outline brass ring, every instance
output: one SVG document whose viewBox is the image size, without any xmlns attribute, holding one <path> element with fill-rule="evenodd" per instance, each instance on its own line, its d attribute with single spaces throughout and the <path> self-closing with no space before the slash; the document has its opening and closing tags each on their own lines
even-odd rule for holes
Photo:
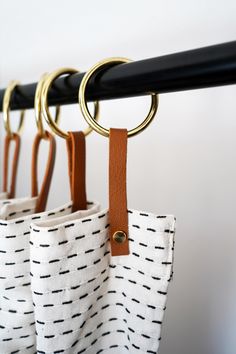
<svg viewBox="0 0 236 354">
<path fill-rule="evenodd" d="M 8 136 L 11 136 L 15 133 L 11 130 L 10 117 L 10 104 L 11 96 L 14 90 L 19 83 L 18 81 L 11 81 L 5 91 L 3 99 L 3 114 L 4 126 Z M 18 128 L 16 132 L 16 133 L 20 134 L 22 130 L 23 126 L 24 118 L 25 114 L 25 110 L 21 110 L 20 114 L 20 118 Z"/>
<path fill-rule="evenodd" d="M 53 83 L 53 81 L 63 74 L 71 74 L 78 73 L 79 71 L 75 69 L 71 68 L 61 68 L 48 75 L 44 82 L 42 91 L 41 102 L 42 106 L 42 110 L 44 117 L 54 133 L 65 139 L 69 137 L 69 134 L 61 129 L 59 127 L 50 114 L 48 105 L 47 98 L 49 90 Z M 99 111 L 99 107 L 98 102 L 94 102 L 95 107 L 94 114 L 94 119 L 98 120 Z M 89 126 L 84 132 L 85 136 L 92 132 L 93 129 Z"/>
<path fill-rule="evenodd" d="M 111 58 L 105 59 L 101 61 L 96 64 L 88 71 L 87 71 L 82 80 L 80 85 L 78 97 L 80 107 L 84 117 L 88 124 L 98 133 L 106 137 L 109 137 L 109 130 L 105 128 L 95 121 L 91 115 L 88 109 L 86 99 L 85 100 L 86 87 L 93 74 L 94 74 L 103 67 L 109 65 L 114 64 L 127 63 L 131 61 L 126 58 L 114 57 L 116 58 Z M 157 111 L 158 107 L 158 95 L 154 93 L 150 93 L 151 95 L 151 107 L 146 117 L 142 123 L 136 127 L 128 131 L 128 137 L 134 136 L 144 130 L 150 123 L 153 119 Z"/>
<path fill-rule="evenodd" d="M 42 117 L 42 108 L 41 99 L 44 82 L 48 74 L 46 73 L 44 74 L 43 74 L 38 83 L 36 88 L 34 102 L 35 115 L 36 123 L 38 130 L 39 133 L 41 137 L 45 137 L 45 130 L 43 126 Z M 60 107 L 58 106 L 56 106 L 55 119 L 55 123 L 57 124 L 59 120 L 60 116 Z"/>
</svg>

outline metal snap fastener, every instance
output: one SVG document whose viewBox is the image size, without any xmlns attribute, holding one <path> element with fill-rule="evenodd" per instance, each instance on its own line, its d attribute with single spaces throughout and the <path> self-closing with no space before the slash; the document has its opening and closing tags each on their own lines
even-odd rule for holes
<svg viewBox="0 0 236 354">
<path fill-rule="evenodd" d="M 116 242 L 120 244 L 125 242 L 127 237 L 126 233 L 123 231 L 116 231 L 113 235 L 113 240 Z"/>
</svg>

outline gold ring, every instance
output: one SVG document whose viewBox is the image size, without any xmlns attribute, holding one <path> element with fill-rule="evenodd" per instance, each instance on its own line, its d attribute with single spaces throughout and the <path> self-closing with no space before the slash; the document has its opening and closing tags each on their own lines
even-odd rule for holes
<svg viewBox="0 0 236 354">
<path fill-rule="evenodd" d="M 115 64 L 126 63 L 130 62 L 130 60 L 125 58 L 116 57 L 112 58 L 105 59 L 101 61 L 96 64 L 88 71 L 87 71 L 82 80 L 80 85 L 78 97 L 80 107 L 84 117 L 88 124 L 98 133 L 106 137 L 109 137 L 109 130 L 105 128 L 95 121 L 91 115 L 88 109 L 86 99 L 85 100 L 86 87 L 93 74 L 94 74 L 104 66 L 111 66 L 111 64 Z M 153 119 L 157 111 L 158 107 L 158 95 L 155 93 L 151 93 L 151 107 L 146 117 L 142 123 L 136 127 L 128 131 L 128 137 L 134 136 L 144 130 L 150 123 Z"/>
<path fill-rule="evenodd" d="M 38 131 L 41 137 L 45 137 L 45 130 L 43 126 L 42 117 L 42 110 L 41 99 L 44 82 L 48 74 L 46 73 L 44 74 L 43 74 L 38 83 L 36 88 L 35 95 L 34 103 L 35 113 L 36 124 L 38 129 Z M 58 123 L 60 116 L 60 107 L 58 106 L 56 106 L 55 119 L 56 124 Z"/>
<path fill-rule="evenodd" d="M 42 106 L 42 110 L 44 117 L 54 133 L 65 139 L 69 137 L 69 134 L 61 129 L 59 127 L 50 114 L 48 105 L 47 98 L 49 90 L 53 83 L 53 81 L 63 74 L 71 74 L 78 73 L 79 71 L 75 69 L 71 68 L 61 68 L 48 75 L 44 82 L 42 91 L 41 102 Z M 95 107 L 94 114 L 94 119 L 98 120 L 99 110 L 99 106 L 97 101 L 95 102 L 94 103 Z M 84 132 L 85 135 L 88 135 L 93 129 L 89 126 Z"/>
<path fill-rule="evenodd" d="M 15 133 L 11 130 L 10 117 L 10 102 L 12 94 L 17 85 L 19 85 L 19 82 L 17 81 L 11 81 L 5 91 L 3 99 L 3 114 L 4 126 L 8 136 L 11 136 Z M 25 111 L 26 110 L 21 110 L 20 114 L 20 118 L 18 128 L 16 132 L 19 134 L 21 133 L 23 126 Z"/>
</svg>

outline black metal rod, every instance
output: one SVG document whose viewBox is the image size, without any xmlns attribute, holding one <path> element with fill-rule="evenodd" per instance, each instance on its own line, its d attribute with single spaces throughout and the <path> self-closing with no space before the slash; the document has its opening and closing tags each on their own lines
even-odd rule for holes
<svg viewBox="0 0 236 354">
<path fill-rule="evenodd" d="M 195 89 L 226 85 L 236 84 L 236 41 L 211 46 L 144 60 L 118 65 L 108 68 L 94 77 L 88 85 L 87 96 L 87 101 L 121 98 L 145 95 L 149 92 L 163 93 Z M 48 102 L 50 106 L 58 104 L 62 105 L 66 104 L 70 104 L 78 102 L 78 89 L 84 73 L 61 77 L 56 80 L 49 92 L 48 98 Z M 34 96 L 36 87 L 36 83 L 24 85 L 19 85 L 12 96 L 11 105 L 12 110 L 34 108 Z M 0 90 L 0 108 L 2 111 L 2 102 L 4 90 Z"/>
</svg>

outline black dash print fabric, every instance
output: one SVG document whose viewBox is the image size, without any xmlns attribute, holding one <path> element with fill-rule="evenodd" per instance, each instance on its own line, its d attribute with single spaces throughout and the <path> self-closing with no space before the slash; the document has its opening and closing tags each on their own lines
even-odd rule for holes
<svg viewBox="0 0 236 354">
<path fill-rule="evenodd" d="M 129 210 L 129 240 L 130 254 L 126 256 L 111 257 L 109 238 L 109 222 L 108 211 L 106 210 L 78 220 L 66 217 L 60 218 L 56 221 L 37 222 L 33 223 L 30 238 L 30 252 L 31 280 L 35 317 L 37 341 L 37 353 L 44 354 L 62 353 L 69 354 L 94 354 L 107 353 L 111 354 L 136 353 L 143 353 L 156 354 L 158 350 L 164 312 L 166 304 L 168 286 L 172 273 L 175 224 L 175 218 L 171 215 L 154 215 L 133 210 Z"/>
<path fill-rule="evenodd" d="M 11 354 L 15 353 L 24 354 L 32 354 L 36 352 L 36 334 L 34 312 L 31 287 L 30 264 L 30 224 L 35 221 L 66 215 L 71 213 L 71 202 L 62 207 L 46 212 L 38 214 L 34 214 L 36 203 L 36 198 L 21 198 L 23 199 L 0 200 L 0 354 Z M 98 207 L 90 204 L 91 210 L 89 213 L 98 211 Z"/>
</svg>

